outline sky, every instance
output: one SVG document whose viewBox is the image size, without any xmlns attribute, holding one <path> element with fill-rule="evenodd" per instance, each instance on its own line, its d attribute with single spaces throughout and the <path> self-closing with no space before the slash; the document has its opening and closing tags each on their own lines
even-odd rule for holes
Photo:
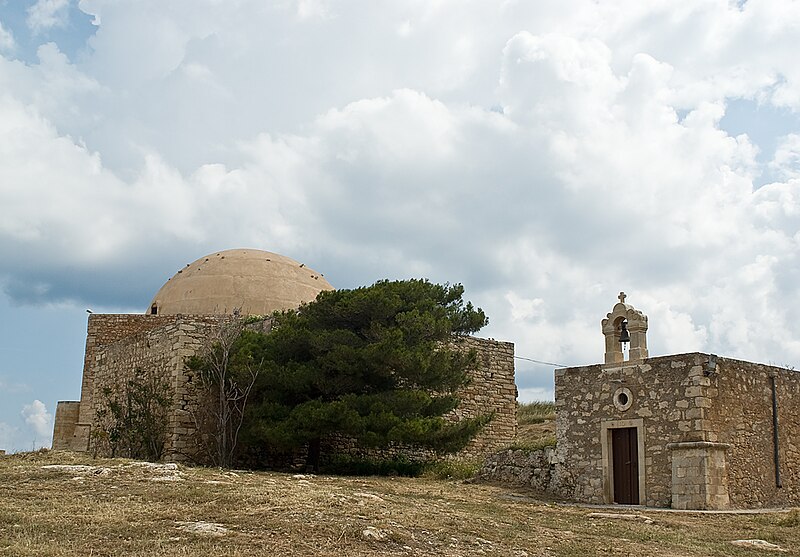
<svg viewBox="0 0 800 557">
<path fill-rule="evenodd" d="M 245 247 L 274 251 L 303 262 L 341 289 L 412 276 L 465 285 L 466 297 L 485 310 L 491 322 L 480 335 L 515 342 L 520 401 L 552 398 L 553 366 L 599 363 L 604 355 L 600 323 L 624 289 L 628 302 L 649 316 L 648 340 L 651 356 L 697 351 L 783 366 L 800 367 L 800 63 L 800 2 L 785 0 L 526 1 L 522 0 L 0 0 L 0 449 L 23 450 L 49 445 L 57 400 L 79 400 L 87 307 L 96 312 L 144 312 L 153 294 L 180 267 L 212 251 Z"/>
</svg>

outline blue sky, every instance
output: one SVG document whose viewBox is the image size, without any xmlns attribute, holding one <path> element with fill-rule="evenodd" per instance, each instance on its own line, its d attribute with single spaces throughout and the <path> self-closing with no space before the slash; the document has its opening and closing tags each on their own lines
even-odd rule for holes
<svg viewBox="0 0 800 557">
<path fill-rule="evenodd" d="M 600 323 L 621 289 L 649 318 L 651 355 L 699 350 L 782 365 L 800 366 L 800 66 L 796 65 L 800 4 L 787 0 L 676 0 L 665 2 L 386 0 L 242 0 L 227 3 L 214 0 L 0 0 L 0 411 L 0 449 L 21 450 L 48 444 L 56 402 L 79 398 L 87 307 L 97 312 L 143 312 L 155 290 L 181 266 L 217 249 L 252 247 L 283 253 L 323 273 L 336 287 L 355 287 L 383 278 L 422 277 L 465 284 L 467 295 L 491 317 L 483 336 L 514 341 L 518 356 L 573 365 L 601 361 L 603 346 Z M 552 367 L 519 359 L 516 375 L 522 400 L 552 397 Z"/>
</svg>

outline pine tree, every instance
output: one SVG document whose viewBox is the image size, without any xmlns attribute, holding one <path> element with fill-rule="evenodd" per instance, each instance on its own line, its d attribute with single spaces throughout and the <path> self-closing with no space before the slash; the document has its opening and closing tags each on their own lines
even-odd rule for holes
<svg viewBox="0 0 800 557">
<path fill-rule="evenodd" d="M 455 393 L 468 382 L 468 368 L 475 363 L 475 353 L 454 346 L 455 339 L 477 331 L 488 323 L 484 312 L 462 299 L 462 285 L 437 285 L 424 280 L 380 281 L 369 287 L 322 292 L 316 300 L 296 310 L 276 314 L 273 329 L 267 336 L 245 330 L 241 344 L 248 360 L 264 362 L 250 400 L 244 435 L 248 442 L 280 450 L 308 446 L 308 465 L 318 467 L 322 439 L 335 434 L 346 436 L 366 447 L 385 447 L 392 443 L 411 444 L 443 453 L 458 451 L 491 417 L 485 416 L 453 422 L 443 417 L 460 403 Z"/>
</svg>

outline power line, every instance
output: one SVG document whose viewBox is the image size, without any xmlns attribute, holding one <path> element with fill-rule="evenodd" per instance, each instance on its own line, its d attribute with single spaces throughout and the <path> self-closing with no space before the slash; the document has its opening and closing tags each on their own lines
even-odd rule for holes
<svg viewBox="0 0 800 557">
<path fill-rule="evenodd" d="M 571 366 L 556 363 L 543 361 L 525 357 L 518 356 L 514 356 L 515 359 L 519 359 L 536 363 L 546 365 L 562 368 L 570 367 Z"/>
</svg>

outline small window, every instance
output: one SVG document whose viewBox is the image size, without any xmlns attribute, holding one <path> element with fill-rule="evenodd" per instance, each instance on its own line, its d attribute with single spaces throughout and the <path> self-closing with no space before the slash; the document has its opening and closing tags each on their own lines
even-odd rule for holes
<svg viewBox="0 0 800 557">
<path fill-rule="evenodd" d="M 625 387 L 621 387 L 614 392 L 613 399 L 613 403 L 617 410 L 621 411 L 625 411 L 631 407 L 632 403 L 632 394 L 630 390 Z"/>
<path fill-rule="evenodd" d="M 158 308 L 157 304 L 153 304 L 151 307 L 151 312 L 150 310 L 151 315 L 157 315 L 158 313 Z"/>
</svg>

